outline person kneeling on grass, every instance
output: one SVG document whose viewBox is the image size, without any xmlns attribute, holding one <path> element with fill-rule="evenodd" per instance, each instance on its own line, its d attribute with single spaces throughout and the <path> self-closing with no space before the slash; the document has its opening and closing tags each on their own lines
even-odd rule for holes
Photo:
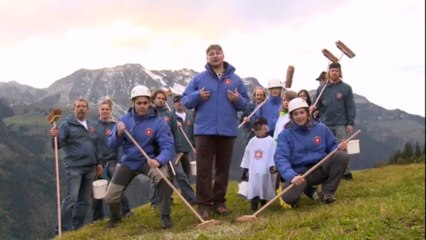
<svg viewBox="0 0 426 240">
<path fill-rule="evenodd" d="M 345 142 L 338 143 L 336 138 L 328 127 L 321 122 L 311 119 L 309 112 L 309 107 L 305 100 L 301 98 L 294 98 L 289 104 L 290 122 L 278 136 L 277 147 L 274 157 L 275 164 L 279 172 L 284 179 L 284 184 L 283 189 L 293 184 L 290 190 L 283 195 L 283 200 L 288 204 L 295 207 L 304 191 L 311 189 L 312 186 L 322 184 L 322 194 L 320 194 L 321 201 L 325 203 L 331 203 L 335 201 L 334 194 L 347 167 L 349 158 L 345 151 L 347 146 Z M 326 161 L 319 167 L 307 176 L 303 177 L 302 175 L 336 148 L 339 148 L 334 156 Z"/>
</svg>

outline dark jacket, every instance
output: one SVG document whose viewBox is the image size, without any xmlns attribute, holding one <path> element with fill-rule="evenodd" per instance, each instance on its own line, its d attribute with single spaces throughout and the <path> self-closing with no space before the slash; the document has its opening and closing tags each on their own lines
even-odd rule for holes
<svg viewBox="0 0 426 240">
<path fill-rule="evenodd" d="M 351 86 L 339 80 L 338 82 L 334 83 L 328 83 L 316 107 L 319 111 L 321 121 L 328 126 L 349 125 L 353 126 L 354 124 L 356 113 L 356 109 L 352 90 Z M 323 86 L 321 86 L 317 89 L 316 96 L 318 96 L 321 91 Z"/>
<path fill-rule="evenodd" d="M 103 121 L 97 118 L 96 123 L 96 130 L 101 141 L 101 159 L 104 166 L 105 166 L 106 162 L 111 161 L 118 161 L 120 158 L 120 151 L 121 147 L 115 148 L 111 148 L 107 145 L 107 141 L 108 137 L 112 134 L 112 131 L 116 123 L 113 120 Z"/>
<path fill-rule="evenodd" d="M 100 142 L 99 137 L 96 131 L 96 123 L 90 120 L 86 120 L 88 129 L 87 129 L 77 121 L 74 115 L 68 115 L 65 119 L 59 126 L 58 146 L 62 151 L 62 158 L 65 168 L 74 167 L 94 166 L 101 160 L 100 155 Z M 53 137 L 52 142 L 53 144 Z"/>
<path fill-rule="evenodd" d="M 182 128 L 192 145 L 193 146 L 195 146 L 194 135 L 194 120 L 193 113 L 194 112 L 185 110 L 186 116 L 186 118 L 184 122 L 183 119 L 177 115 L 176 116 L 176 111 L 173 112 L 178 122 L 182 123 Z M 188 152 L 192 151 L 192 149 L 188 142 L 183 134 L 179 128 L 179 133 L 177 141 L 179 141 L 182 147 L 183 151 L 184 152 Z"/>
</svg>

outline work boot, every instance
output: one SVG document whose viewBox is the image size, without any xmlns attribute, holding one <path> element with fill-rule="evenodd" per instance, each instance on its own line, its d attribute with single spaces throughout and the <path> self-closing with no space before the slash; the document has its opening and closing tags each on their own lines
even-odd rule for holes
<svg viewBox="0 0 426 240">
<path fill-rule="evenodd" d="M 211 218 L 211 207 L 209 206 L 199 206 L 198 211 L 199 214 L 203 220 L 207 220 Z"/>
<path fill-rule="evenodd" d="M 172 222 L 170 216 L 171 215 L 162 215 L 161 218 L 161 228 L 163 229 L 167 229 L 171 227 L 172 227 Z"/>
<path fill-rule="evenodd" d="M 230 214 L 232 212 L 224 205 L 226 204 L 219 204 L 215 206 L 214 207 L 214 212 L 220 215 L 225 216 Z"/>
<path fill-rule="evenodd" d="M 109 229 L 115 228 L 121 221 L 121 218 L 115 219 L 117 218 L 111 218 L 107 223 L 106 228 Z"/>
<path fill-rule="evenodd" d="M 329 204 L 333 203 L 336 199 L 335 200 L 334 194 L 329 193 L 325 193 L 323 192 L 321 196 L 321 202 L 326 203 L 324 204 Z"/>
<path fill-rule="evenodd" d="M 353 181 L 353 178 L 352 173 L 348 173 L 344 175 L 343 174 L 343 179 L 349 181 Z"/>
</svg>

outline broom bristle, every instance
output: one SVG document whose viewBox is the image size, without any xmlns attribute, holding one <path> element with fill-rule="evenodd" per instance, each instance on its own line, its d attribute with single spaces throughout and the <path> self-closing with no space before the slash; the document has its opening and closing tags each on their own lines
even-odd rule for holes
<svg viewBox="0 0 426 240">
<path fill-rule="evenodd" d="M 285 86 L 285 88 L 291 88 L 292 84 L 292 82 L 294 71 L 294 66 L 290 65 L 289 64 L 287 71 Z"/>
<path fill-rule="evenodd" d="M 50 123 L 51 123 L 57 120 L 60 116 L 62 112 L 62 109 L 58 108 L 54 108 L 47 117 L 47 121 Z"/>
<path fill-rule="evenodd" d="M 336 42 L 336 44 L 337 48 L 343 52 L 344 54 L 350 58 L 352 58 L 356 56 L 354 52 L 350 49 L 342 42 L 340 40 Z"/>
</svg>

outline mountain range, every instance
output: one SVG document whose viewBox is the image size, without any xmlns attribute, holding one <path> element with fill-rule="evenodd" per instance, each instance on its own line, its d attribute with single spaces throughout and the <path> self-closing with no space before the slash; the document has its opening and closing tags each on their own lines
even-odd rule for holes
<svg viewBox="0 0 426 240">
<path fill-rule="evenodd" d="M 47 88 L 39 89 L 13 82 L 0 82 L 0 133 L 2 137 L 0 141 L 0 176 L 2 180 L 0 186 L 0 239 L 9 239 L 47 238 L 54 226 L 56 218 L 56 200 L 53 152 L 48 133 L 50 127 L 45 118 L 53 108 L 58 107 L 64 110 L 59 122 L 71 111 L 72 103 L 75 99 L 82 97 L 90 102 L 90 118 L 96 119 L 97 113 L 97 104 L 107 96 L 115 102 L 113 113 L 117 117 L 129 108 L 129 92 L 136 84 L 144 84 L 151 89 L 170 88 L 174 94 L 181 94 L 190 80 L 197 72 L 191 69 L 151 71 L 138 64 L 126 64 L 120 66 L 92 70 L 80 69 L 65 77 L 56 81 Z M 355 93 L 355 101 L 357 109 L 355 128 L 363 130 L 360 135 L 361 153 L 351 157 L 351 169 L 373 168 L 377 162 L 386 162 L 393 153 L 402 148 L 406 142 L 418 142 L 423 146 L 425 142 L 425 117 L 409 114 L 400 110 L 388 110 L 370 102 L 366 98 Z M 231 168 L 231 179 L 238 179 L 241 172 L 239 166 L 244 148 L 240 132 L 235 144 L 234 155 Z M 149 189 L 135 181 L 129 191 L 131 207 L 147 201 L 146 193 Z M 242 78 L 250 93 L 255 87 L 260 85 L 255 77 Z M 64 180 L 61 176 L 61 185 L 64 186 Z M 140 183 L 147 182 L 142 177 Z M 168 103 L 172 104 L 171 97 Z"/>
</svg>

